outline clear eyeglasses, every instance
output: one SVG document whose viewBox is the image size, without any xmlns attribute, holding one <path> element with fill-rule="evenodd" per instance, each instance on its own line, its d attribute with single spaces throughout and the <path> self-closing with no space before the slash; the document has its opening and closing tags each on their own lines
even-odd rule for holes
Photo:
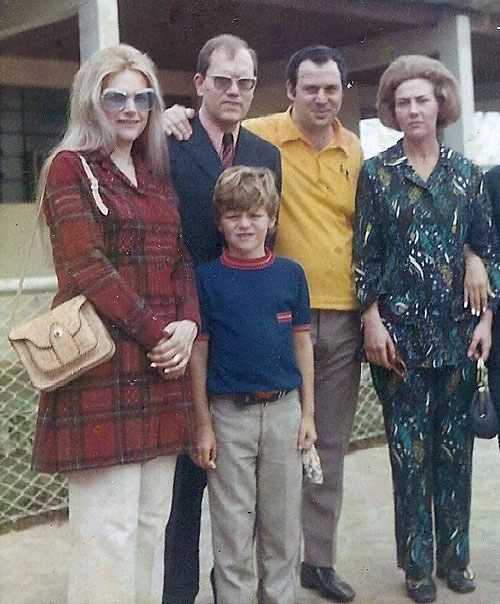
<svg viewBox="0 0 500 604">
<path fill-rule="evenodd" d="M 111 111 L 119 111 L 125 108 L 128 98 L 132 99 L 137 110 L 140 111 L 151 111 L 157 101 L 156 92 L 151 88 L 142 89 L 133 94 L 127 94 L 126 92 L 112 88 L 106 88 L 101 95 L 101 101 L 104 107 Z"/>
<path fill-rule="evenodd" d="M 248 91 L 252 90 L 255 86 L 257 81 L 256 77 L 247 77 L 233 78 L 225 76 L 217 75 L 206 75 L 213 80 L 214 85 L 218 90 L 225 91 L 235 82 L 240 90 L 244 91 Z"/>
</svg>

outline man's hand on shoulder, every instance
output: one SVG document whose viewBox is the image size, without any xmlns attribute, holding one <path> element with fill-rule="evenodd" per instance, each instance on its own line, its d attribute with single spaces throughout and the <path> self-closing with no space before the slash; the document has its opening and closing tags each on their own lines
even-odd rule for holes
<svg viewBox="0 0 500 604">
<path fill-rule="evenodd" d="M 163 126 L 165 131 L 168 136 L 174 136 L 175 139 L 179 141 L 188 140 L 192 134 L 192 128 L 190 122 L 195 116 L 195 110 L 191 108 L 187 108 L 181 105 L 176 104 L 165 110 L 163 114 Z"/>
</svg>

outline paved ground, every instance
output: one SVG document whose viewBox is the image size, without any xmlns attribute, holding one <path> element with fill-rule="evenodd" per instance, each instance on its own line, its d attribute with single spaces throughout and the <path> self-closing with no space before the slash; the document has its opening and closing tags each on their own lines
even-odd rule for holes
<svg viewBox="0 0 500 604">
<path fill-rule="evenodd" d="M 356 604 L 408 604 L 403 585 L 403 574 L 396 568 L 395 561 L 391 483 L 388 457 L 385 446 L 354 452 L 348 455 L 346 465 L 346 485 L 339 548 L 340 555 L 338 570 L 357 590 Z M 0 536 L 0 604 L 65 604 L 65 587 L 68 550 L 66 522 L 41 526 Z M 497 441 L 477 441 L 474 464 L 472 531 L 472 565 L 475 569 L 478 588 L 473 594 L 459 595 L 450 592 L 442 581 L 438 581 L 438 604 L 500 604 L 500 460 Z M 212 604 L 208 578 L 211 563 L 209 519 L 205 508 L 202 538 L 202 587 L 196 604 Z M 329 601 L 320 598 L 314 591 L 302 590 L 300 604 L 324 604 Z"/>
</svg>

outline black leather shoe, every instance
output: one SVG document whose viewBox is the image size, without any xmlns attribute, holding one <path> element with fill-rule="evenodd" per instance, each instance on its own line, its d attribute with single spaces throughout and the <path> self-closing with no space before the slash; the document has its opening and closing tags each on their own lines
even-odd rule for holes
<svg viewBox="0 0 500 604">
<path fill-rule="evenodd" d="M 443 579 L 446 579 L 448 588 L 457 593 L 469 593 L 475 590 L 474 572 L 469 568 L 461 569 L 453 568 L 447 571 L 446 569 L 438 568 L 436 572 L 436 576 Z"/>
<path fill-rule="evenodd" d="M 424 577 L 420 579 L 415 579 L 406 575 L 406 591 L 409 598 L 418 603 L 427 603 L 434 602 L 436 598 L 436 586 L 433 580 L 430 576 Z"/>
<path fill-rule="evenodd" d="M 329 567 L 318 567 L 302 561 L 300 577 L 302 587 L 310 589 L 317 589 L 320 594 L 326 598 L 334 601 L 343 603 L 352 601 L 355 596 L 354 590 L 336 574 L 333 568 Z"/>
</svg>

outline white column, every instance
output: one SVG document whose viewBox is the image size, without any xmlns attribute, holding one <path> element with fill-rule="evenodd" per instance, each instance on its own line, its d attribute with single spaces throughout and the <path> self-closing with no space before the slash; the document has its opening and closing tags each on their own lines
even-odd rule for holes
<svg viewBox="0 0 500 604">
<path fill-rule="evenodd" d="M 447 127 L 444 132 L 443 141 L 448 145 L 468 157 L 472 156 L 473 123 L 475 110 L 474 97 L 474 89 L 472 65 L 471 32 L 469 17 L 461 15 L 443 21 L 436 29 L 436 40 L 440 59 L 457 78 L 461 95 L 462 105 L 462 115 L 457 123 Z"/>
<path fill-rule="evenodd" d="M 118 0 L 79 0 L 79 19 L 80 41 L 80 58 L 81 62 L 85 61 L 88 57 L 98 50 L 105 47 L 114 45 L 119 43 Z"/>
</svg>

